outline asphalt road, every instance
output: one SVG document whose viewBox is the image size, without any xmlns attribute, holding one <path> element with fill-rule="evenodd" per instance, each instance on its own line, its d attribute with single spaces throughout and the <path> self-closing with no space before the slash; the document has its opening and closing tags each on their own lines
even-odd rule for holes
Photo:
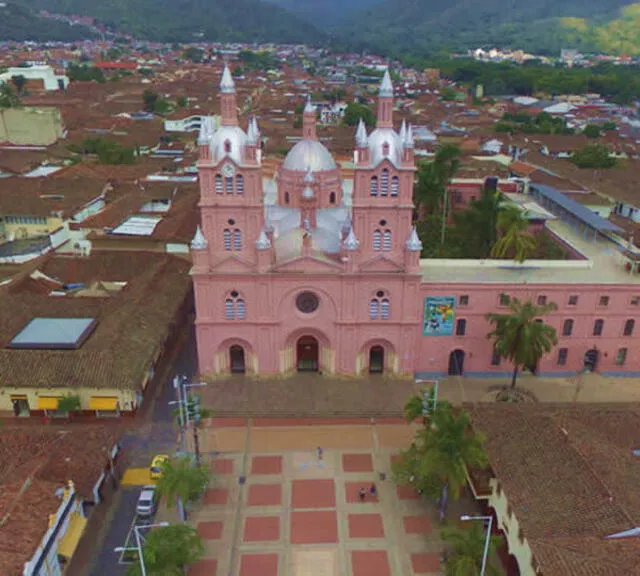
<svg viewBox="0 0 640 576">
<path fill-rule="evenodd" d="M 144 400 L 152 404 L 145 410 L 146 416 L 144 421 L 136 422 L 137 426 L 122 438 L 121 446 L 126 455 L 128 467 L 141 467 L 148 466 L 153 456 L 158 453 L 175 453 L 177 428 L 172 419 L 172 407 L 168 403 L 176 399 L 172 381 L 174 376 L 184 374 L 191 380 L 197 368 L 195 340 L 192 329 L 190 334 L 172 367 L 169 378 L 153 392 L 152 397 Z M 114 497 L 102 531 L 103 537 L 100 543 L 96 542 L 96 554 L 86 573 L 91 576 L 118 576 L 126 574 L 126 566 L 118 563 L 120 555 L 113 550 L 126 545 L 127 536 L 130 532 L 135 519 L 135 507 L 141 488 L 134 486 L 121 486 Z"/>
</svg>

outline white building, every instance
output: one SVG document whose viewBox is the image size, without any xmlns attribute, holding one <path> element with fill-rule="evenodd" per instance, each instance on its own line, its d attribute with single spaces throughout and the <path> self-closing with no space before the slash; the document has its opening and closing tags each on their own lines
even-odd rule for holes
<svg viewBox="0 0 640 576">
<path fill-rule="evenodd" d="M 52 91 L 63 90 L 67 88 L 69 84 L 69 78 L 65 75 L 58 75 L 51 66 L 44 64 L 33 64 L 27 67 L 10 67 L 7 72 L 0 74 L 0 82 L 11 82 L 11 78 L 15 76 L 23 76 L 27 81 L 42 80 L 45 91 Z"/>
<path fill-rule="evenodd" d="M 207 116 L 201 115 L 194 115 L 179 119 L 165 120 L 164 125 L 165 132 L 199 132 L 201 128 L 203 119 L 208 117 Z M 210 116 L 214 128 L 218 128 L 220 124 L 220 116 Z"/>
</svg>

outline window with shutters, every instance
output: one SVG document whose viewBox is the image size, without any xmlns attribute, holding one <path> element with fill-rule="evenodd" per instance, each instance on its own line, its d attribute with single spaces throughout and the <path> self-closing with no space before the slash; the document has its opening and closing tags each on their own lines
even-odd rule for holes
<svg viewBox="0 0 640 576">
<path fill-rule="evenodd" d="M 382 246 L 382 233 L 380 230 L 376 229 L 373 233 L 373 250 L 378 251 L 380 251 Z"/>
<path fill-rule="evenodd" d="M 378 194 L 378 180 L 377 176 L 372 176 L 370 182 L 370 195 L 373 196 L 377 196 Z"/>
<path fill-rule="evenodd" d="M 625 321 L 624 329 L 624 333 L 623 331 L 624 336 L 630 336 L 633 334 L 635 325 L 635 320 L 633 319 L 629 319 Z"/>
<path fill-rule="evenodd" d="M 230 229 L 224 229 L 223 236 L 224 242 L 223 242 L 225 251 L 226 250 L 232 250 L 232 230 Z"/>
<path fill-rule="evenodd" d="M 233 299 L 229 298 L 228 297 L 225 301 L 225 317 L 227 320 L 231 320 L 235 318 L 235 304 Z"/>
<path fill-rule="evenodd" d="M 240 230 L 236 228 L 233 232 L 233 250 L 238 251 L 242 250 L 242 234 Z"/>
<path fill-rule="evenodd" d="M 388 230 L 384 230 L 383 235 L 383 250 L 387 251 L 391 250 L 392 246 L 392 236 L 391 231 L 387 229 Z"/>
<path fill-rule="evenodd" d="M 399 188 L 399 180 L 398 176 L 393 176 L 391 182 L 391 196 L 398 196 Z"/>
<path fill-rule="evenodd" d="M 370 319 L 374 320 L 378 319 L 380 310 L 379 301 L 378 299 L 374 298 L 370 300 L 369 311 Z"/>
<path fill-rule="evenodd" d="M 223 193 L 223 183 L 222 176 L 218 173 L 215 177 L 215 191 L 218 193 Z"/>
<path fill-rule="evenodd" d="M 380 303 L 380 317 L 384 320 L 389 319 L 390 313 L 390 304 L 388 299 L 384 298 L 383 298 Z"/>
<path fill-rule="evenodd" d="M 466 319 L 458 319 L 456 323 L 456 335 L 459 336 L 464 336 L 466 333 Z"/>
<path fill-rule="evenodd" d="M 241 175 L 237 175 L 236 178 L 236 191 L 239 195 L 244 193 L 244 177 Z"/>
<path fill-rule="evenodd" d="M 618 351 L 615 364 L 620 366 L 625 364 L 627 356 L 627 348 L 620 348 Z"/>
<path fill-rule="evenodd" d="M 237 290 L 232 290 L 227 296 L 225 300 L 225 319 L 230 320 L 241 320 L 246 319 L 246 306 L 244 300 Z"/>
<path fill-rule="evenodd" d="M 601 336 L 603 331 L 604 324 L 604 320 L 602 319 L 598 319 L 594 321 L 593 336 Z"/>
<path fill-rule="evenodd" d="M 225 189 L 226 193 L 231 194 L 233 193 L 233 177 L 226 177 L 225 180 Z"/>
<path fill-rule="evenodd" d="M 566 365 L 568 354 L 568 349 L 566 348 L 559 348 L 558 350 L 557 365 L 562 366 Z"/>
<path fill-rule="evenodd" d="M 385 290 L 379 290 L 370 301 L 369 306 L 369 315 L 371 320 L 386 320 L 390 318 L 390 301 Z"/>
<path fill-rule="evenodd" d="M 389 189 L 389 170 L 386 168 L 384 168 L 381 173 L 380 190 L 380 196 L 387 196 Z"/>
<path fill-rule="evenodd" d="M 237 319 L 245 319 L 246 315 L 245 303 L 243 299 L 238 299 L 236 302 L 236 311 L 235 309 Z"/>
<path fill-rule="evenodd" d="M 574 324 L 574 320 L 572 319 L 566 319 L 563 324 L 563 328 L 562 333 L 563 336 L 571 336 L 572 334 Z"/>
</svg>

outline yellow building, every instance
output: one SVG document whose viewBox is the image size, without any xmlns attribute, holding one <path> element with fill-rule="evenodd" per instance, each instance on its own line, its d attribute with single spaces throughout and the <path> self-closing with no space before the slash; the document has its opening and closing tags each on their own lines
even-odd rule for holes
<svg viewBox="0 0 640 576">
<path fill-rule="evenodd" d="M 61 113 L 57 108 L 49 107 L 18 107 L 0 110 L 0 142 L 25 146 L 49 146 L 64 136 L 64 127 Z"/>
</svg>

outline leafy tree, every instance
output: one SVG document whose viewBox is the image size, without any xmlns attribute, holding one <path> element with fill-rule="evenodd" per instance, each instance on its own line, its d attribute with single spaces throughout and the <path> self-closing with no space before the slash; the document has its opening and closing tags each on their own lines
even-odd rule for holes
<svg viewBox="0 0 640 576">
<path fill-rule="evenodd" d="M 200 559 L 205 551 L 202 542 L 195 528 L 187 524 L 174 524 L 152 529 L 144 538 L 142 550 L 146 573 L 150 576 L 154 575 L 161 576 L 181 576 L 187 573 L 184 568 Z M 142 572 L 137 557 L 127 569 L 127 576 L 141 576 Z"/>
<path fill-rule="evenodd" d="M 414 187 L 414 203 L 418 209 L 431 214 L 441 214 L 444 200 L 446 195 L 446 187 L 455 175 L 459 167 L 461 150 L 455 145 L 451 144 L 444 144 L 438 148 L 432 161 L 424 161 L 419 163 L 416 183 Z"/>
<path fill-rule="evenodd" d="M 374 127 L 376 120 L 374 113 L 368 106 L 355 102 L 351 102 L 346 106 L 343 121 L 347 126 L 356 126 L 361 118 L 367 127 Z"/>
<path fill-rule="evenodd" d="M 185 108 L 188 104 L 188 100 L 186 96 L 182 95 L 177 98 L 176 102 L 176 106 L 179 108 Z"/>
<path fill-rule="evenodd" d="M 210 472 L 205 466 L 194 466 L 190 458 L 184 457 L 169 460 L 163 465 L 162 474 L 157 483 L 157 495 L 166 497 L 168 506 L 172 507 L 178 500 L 185 505 L 196 501 L 203 492 L 210 480 Z"/>
<path fill-rule="evenodd" d="M 612 121 L 607 121 L 602 125 L 602 129 L 605 131 L 615 131 L 617 128 L 616 123 Z"/>
<path fill-rule="evenodd" d="M 430 497 L 440 498 L 441 515 L 443 519 L 447 498 L 458 499 L 467 481 L 466 467 L 477 468 L 485 468 L 488 464 L 488 459 L 483 447 L 485 439 L 482 435 L 470 432 L 469 416 L 465 411 L 455 412 L 447 402 L 439 402 L 436 409 L 425 421 L 425 426 L 417 432 L 413 442 L 409 448 L 401 452 L 400 458 L 391 467 L 396 482 L 405 484 L 410 483 L 419 491 Z"/>
<path fill-rule="evenodd" d="M 81 401 L 79 396 L 75 394 L 68 394 L 61 397 L 58 402 L 58 410 L 62 412 L 68 413 L 72 413 L 80 410 L 81 406 Z"/>
<path fill-rule="evenodd" d="M 102 83 L 106 82 L 106 79 L 102 70 L 93 66 L 70 64 L 66 71 L 67 75 L 71 81 L 96 81 Z"/>
<path fill-rule="evenodd" d="M 5 108 L 9 108 L 16 107 L 20 106 L 20 100 L 15 92 L 12 88 L 10 84 L 5 82 L 6 83 L 0 83 L 0 109 Z"/>
<path fill-rule="evenodd" d="M 24 75 L 15 75 L 11 77 L 12 82 L 14 85 L 16 90 L 19 95 L 22 94 L 22 93 L 27 81 Z"/>
<path fill-rule="evenodd" d="M 457 94 L 456 90 L 454 88 L 450 87 L 444 87 L 440 89 L 440 96 L 443 101 L 452 101 L 456 100 Z"/>
<path fill-rule="evenodd" d="M 513 205 L 509 205 L 501 208 L 497 220 L 497 226 L 499 237 L 491 249 L 491 256 L 495 258 L 504 258 L 511 255 L 517 262 L 522 262 L 530 256 L 535 251 L 536 245 L 535 239 L 527 230 L 529 223 L 519 208 Z"/>
<path fill-rule="evenodd" d="M 80 146 L 70 145 L 69 147 L 71 151 L 86 154 L 94 154 L 98 156 L 98 160 L 104 164 L 116 165 L 123 164 L 131 164 L 135 163 L 135 152 L 134 148 L 124 147 L 116 141 L 100 138 L 85 138 Z"/>
<path fill-rule="evenodd" d="M 598 138 L 601 134 L 601 130 L 600 126 L 593 124 L 587 124 L 584 129 L 583 131 L 584 135 L 588 137 L 589 138 Z"/>
<path fill-rule="evenodd" d="M 593 144 L 588 144 L 577 150 L 572 155 L 571 159 L 574 164 L 580 168 L 590 168 L 594 169 L 605 168 L 610 168 L 616 165 L 616 159 L 611 156 L 611 150 L 604 144 L 595 143 Z"/>
<path fill-rule="evenodd" d="M 445 576 L 480 576 L 486 541 L 486 525 L 478 521 L 471 521 L 465 528 L 447 527 L 442 529 L 440 533 L 443 540 L 448 546 L 449 550 L 445 565 Z M 490 535 L 489 548 L 485 573 L 488 576 L 499 576 L 500 572 L 492 561 L 498 558 L 498 549 L 501 543 L 500 536 Z"/>
<path fill-rule="evenodd" d="M 184 59 L 187 59 L 194 63 L 198 63 L 202 62 L 204 56 L 204 52 L 202 49 L 192 46 L 184 51 L 182 55 Z"/>
<path fill-rule="evenodd" d="M 549 352 L 557 343 L 557 337 L 555 328 L 538 320 L 543 316 L 557 309 L 556 304 L 551 302 L 543 305 L 535 305 L 530 301 L 522 302 L 516 297 L 508 299 L 509 313 L 493 313 L 487 314 L 486 318 L 493 325 L 493 329 L 486 337 L 493 341 L 494 349 L 500 356 L 512 362 L 514 367 L 512 375 L 511 388 L 515 388 L 518 373 L 521 368 L 535 368 L 544 354 Z"/>
<path fill-rule="evenodd" d="M 158 94 L 147 88 L 143 93 L 142 97 L 144 104 L 144 110 L 151 112 L 155 112 L 156 104 L 159 98 Z"/>
</svg>

